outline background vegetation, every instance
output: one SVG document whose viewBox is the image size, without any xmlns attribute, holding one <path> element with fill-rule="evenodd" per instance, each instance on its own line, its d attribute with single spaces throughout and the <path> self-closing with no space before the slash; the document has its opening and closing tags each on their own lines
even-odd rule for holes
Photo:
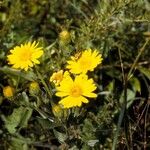
<svg viewBox="0 0 150 150">
<path fill-rule="evenodd" d="M 150 107 L 150 44 L 150 0 L 72 0 L 44 0 L 40 1 L 36 0 L 1 0 L 0 3 L 0 149 L 5 150 L 32 150 L 41 149 L 45 150 L 49 149 L 76 150 L 104 149 L 105 150 L 126 149 L 130 150 L 134 149 L 138 150 L 150 148 Z M 98 98 L 85 105 L 80 108 L 65 110 L 54 108 L 58 101 L 57 96 L 50 97 L 47 92 L 43 83 L 46 83 L 49 88 L 53 88 L 49 81 L 49 77 L 56 71 L 63 68 L 67 59 L 78 51 L 88 49 L 86 48 L 98 49 L 103 56 L 103 64 L 90 74 L 94 79 L 98 87 Z M 24 72 L 11 69 L 7 61 L 7 55 L 10 49 L 17 45 L 32 40 L 39 41 L 40 45 L 44 47 L 44 55 L 41 60 L 41 64 L 37 68 L 42 76 L 42 80 L 35 71 Z M 15 89 L 15 95 L 11 98 L 4 97 L 3 88 L 8 85 Z M 32 81 L 36 81 L 40 86 L 35 90 L 28 87 Z M 65 30 L 69 32 L 69 37 L 61 38 L 60 33 Z"/>
</svg>

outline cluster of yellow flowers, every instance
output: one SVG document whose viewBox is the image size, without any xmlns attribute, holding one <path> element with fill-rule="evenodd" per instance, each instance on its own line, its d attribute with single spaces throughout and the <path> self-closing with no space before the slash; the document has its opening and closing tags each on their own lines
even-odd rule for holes
<svg viewBox="0 0 150 150">
<path fill-rule="evenodd" d="M 56 96 L 63 98 L 59 101 L 59 104 L 63 105 L 64 108 L 69 108 L 78 106 L 80 107 L 83 103 L 87 103 L 89 102 L 87 98 L 85 97 L 93 98 L 97 97 L 97 94 L 93 93 L 96 88 L 96 86 L 92 78 L 89 79 L 86 73 L 89 71 L 93 71 L 97 66 L 97 65 L 101 64 L 102 60 L 102 55 L 96 50 L 87 49 L 85 51 L 75 54 L 75 56 L 71 56 L 71 59 L 67 61 L 67 65 L 66 68 L 69 71 L 65 71 L 61 70 L 57 72 L 53 73 L 53 74 L 50 78 L 50 82 L 54 82 L 56 86 L 56 91 L 57 89 Z M 9 64 L 12 65 L 13 68 L 18 69 L 22 69 L 26 71 L 35 65 L 40 63 L 38 59 L 43 55 L 43 52 L 42 47 L 38 47 L 38 43 L 34 42 L 33 43 L 29 42 L 25 44 L 20 46 L 16 46 L 14 49 L 10 50 L 10 54 L 7 56 Z"/>
<path fill-rule="evenodd" d="M 63 70 L 53 73 L 54 74 L 50 77 L 50 81 L 52 81 L 55 83 L 57 91 L 56 94 L 56 96 L 58 96 L 62 98 L 59 102 L 59 104 L 63 105 L 64 108 L 69 108 L 79 106 L 79 108 L 82 104 L 83 103 L 87 103 L 89 102 L 87 98 L 85 97 L 93 98 L 97 97 L 97 94 L 94 93 L 95 88 L 96 90 L 96 86 L 94 83 L 93 79 L 88 79 L 88 77 L 86 73 L 89 71 L 93 71 L 95 67 L 101 63 L 103 59 L 101 54 L 99 54 L 97 50 L 91 51 L 93 50 L 90 49 L 86 50 L 81 53 L 76 54 L 76 55 L 71 57 L 71 60 L 67 61 L 67 65 L 66 68 L 70 70 L 68 71 L 63 72 Z"/>
</svg>

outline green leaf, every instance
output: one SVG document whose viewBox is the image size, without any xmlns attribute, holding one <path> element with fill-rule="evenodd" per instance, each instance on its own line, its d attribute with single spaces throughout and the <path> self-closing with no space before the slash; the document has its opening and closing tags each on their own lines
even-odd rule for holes
<svg viewBox="0 0 150 150">
<path fill-rule="evenodd" d="M 36 118 L 39 123 L 42 127 L 42 128 L 46 130 L 49 129 L 55 129 L 53 128 L 63 125 L 61 124 L 56 122 L 54 123 L 48 120 L 49 119 L 44 119 L 40 117 L 38 117 Z"/>
<path fill-rule="evenodd" d="M 139 81 L 136 77 L 132 77 L 130 80 L 130 83 L 132 87 L 135 92 L 139 92 L 140 94 L 141 90 L 141 86 Z"/>
<path fill-rule="evenodd" d="M 7 129 L 9 133 L 13 134 L 16 133 L 17 130 L 16 127 L 23 128 L 21 127 L 26 127 L 29 119 L 30 119 L 30 118 L 32 114 L 32 110 L 30 108 L 26 108 L 21 106 L 21 107 L 14 109 L 12 114 L 9 116 L 8 117 L 2 116 L 3 121 L 4 119 L 6 129 Z"/>
<path fill-rule="evenodd" d="M 13 150 L 28 150 L 28 148 L 27 144 L 24 144 L 19 141 L 14 140 L 10 142 L 10 149 Z"/>
<path fill-rule="evenodd" d="M 31 71 L 25 72 L 13 69 L 6 66 L 2 68 L 0 68 L 0 71 L 4 72 L 4 73 L 9 75 L 18 76 L 27 80 L 32 81 L 33 81 L 37 78 L 35 74 L 32 72 Z"/>
<path fill-rule="evenodd" d="M 33 104 L 30 102 L 29 103 L 29 98 L 26 92 L 23 92 L 18 96 L 17 101 L 18 99 L 18 104 L 22 106 L 25 106 L 29 107 Z"/>
<path fill-rule="evenodd" d="M 19 128 L 26 127 L 27 127 L 28 123 L 29 120 L 32 114 L 33 109 L 29 108 L 25 108 L 21 118 L 20 121 L 19 126 L 21 127 Z"/>
<path fill-rule="evenodd" d="M 29 149 L 28 144 L 32 143 L 31 139 L 29 138 L 25 138 L 18 134 L 19 135 L 12 136 L 10 140 L 10 149 L 13 150 L 28 150 Z"/>
<path fill-rule="evenodd" d="M 136 93 L 132 90 L 128 89 L 127 90 L 127 108 L 129 108 L 133 102 L 134 102 Z M 124 91 L 123 91 L 120 97 L 120 100 L 119 100 L 122 105 L 124 101 Z"/>
<path fill-rule="evenodd" d="M 109 83 L 106 88 L 107 90 L 112 92 L 114 90 L 115 84 L 114 80 L 113 80 L 110 82 Z"/>
<path fill-rule="evenodd" d="M 53 131 L 54 131 L 55 136 L 60 142 L 64 142 L 67 138 L 66 134 L 59 132 L 54 129 Z"/>
<path fill-rule="evenodd" d="M 150 80 L 150 69 L 149 69 L 143 67 L 139 67 L 138 70 L 142 73 Z"/>
</svg>

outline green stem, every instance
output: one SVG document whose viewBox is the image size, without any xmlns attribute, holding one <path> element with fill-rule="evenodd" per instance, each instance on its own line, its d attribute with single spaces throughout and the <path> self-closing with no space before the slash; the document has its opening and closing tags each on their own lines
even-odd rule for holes
<svg viewBox="0 0 150 150">
<path fill-rule="evenodd" d="M 125 78 L 124 85 L 124 102 L 122 106 L 121 113 L 120 113 L 117 125 L 117 129 L 115 133 L 115 136 L 113 141 L 112 150 L 115 150 L 117 144 L 119 132 L 120 132 L 122 121 L 125 113 L 127 100 L 127 83 Z"/>
<path fill-rule="evenodd" d="M 38 71 L 39 70 L 35 69 L 38 76 L 45 88 L 47 92 L 50 97 L 51 99 L 52 97 L 52 92 L 47 85 L 42 76 Z"/>
</svg>

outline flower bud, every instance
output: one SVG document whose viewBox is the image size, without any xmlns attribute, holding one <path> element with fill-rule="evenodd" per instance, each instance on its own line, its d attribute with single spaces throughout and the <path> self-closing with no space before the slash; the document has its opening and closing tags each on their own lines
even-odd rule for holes
<svg viewBox="0 0 150 150">
<path fill-rule="evenodd" d="M 4 97 L 9 98 L 13 97 L 15 92 L 14 88 L 10 86 L 5 86 L 3 89 L 3 93 Z"/>
<path fill-rule="evenodd" d="M 52 107 L 52 111 L 54 115 L 54 116 L 59 118 L 63 116 L 63 108 L 59 105 L 53 104 Z"/>
<path fill-rule="evenodd" d="M 29 90 L 30 94 L 35 95 L 39 93 L 40 88 L 38 83 L 34 81 L 30 83 L 29 86 Z"/>
<path fill-rule="evenodd" d="M 62 45 L 66 45 L 70 43 L 71 39 L 70 31 L 69 33 L 67 30 L 62 30 L 64 31 L 61 31 L 59 35 L 60 43 Z"/>
</svg>

